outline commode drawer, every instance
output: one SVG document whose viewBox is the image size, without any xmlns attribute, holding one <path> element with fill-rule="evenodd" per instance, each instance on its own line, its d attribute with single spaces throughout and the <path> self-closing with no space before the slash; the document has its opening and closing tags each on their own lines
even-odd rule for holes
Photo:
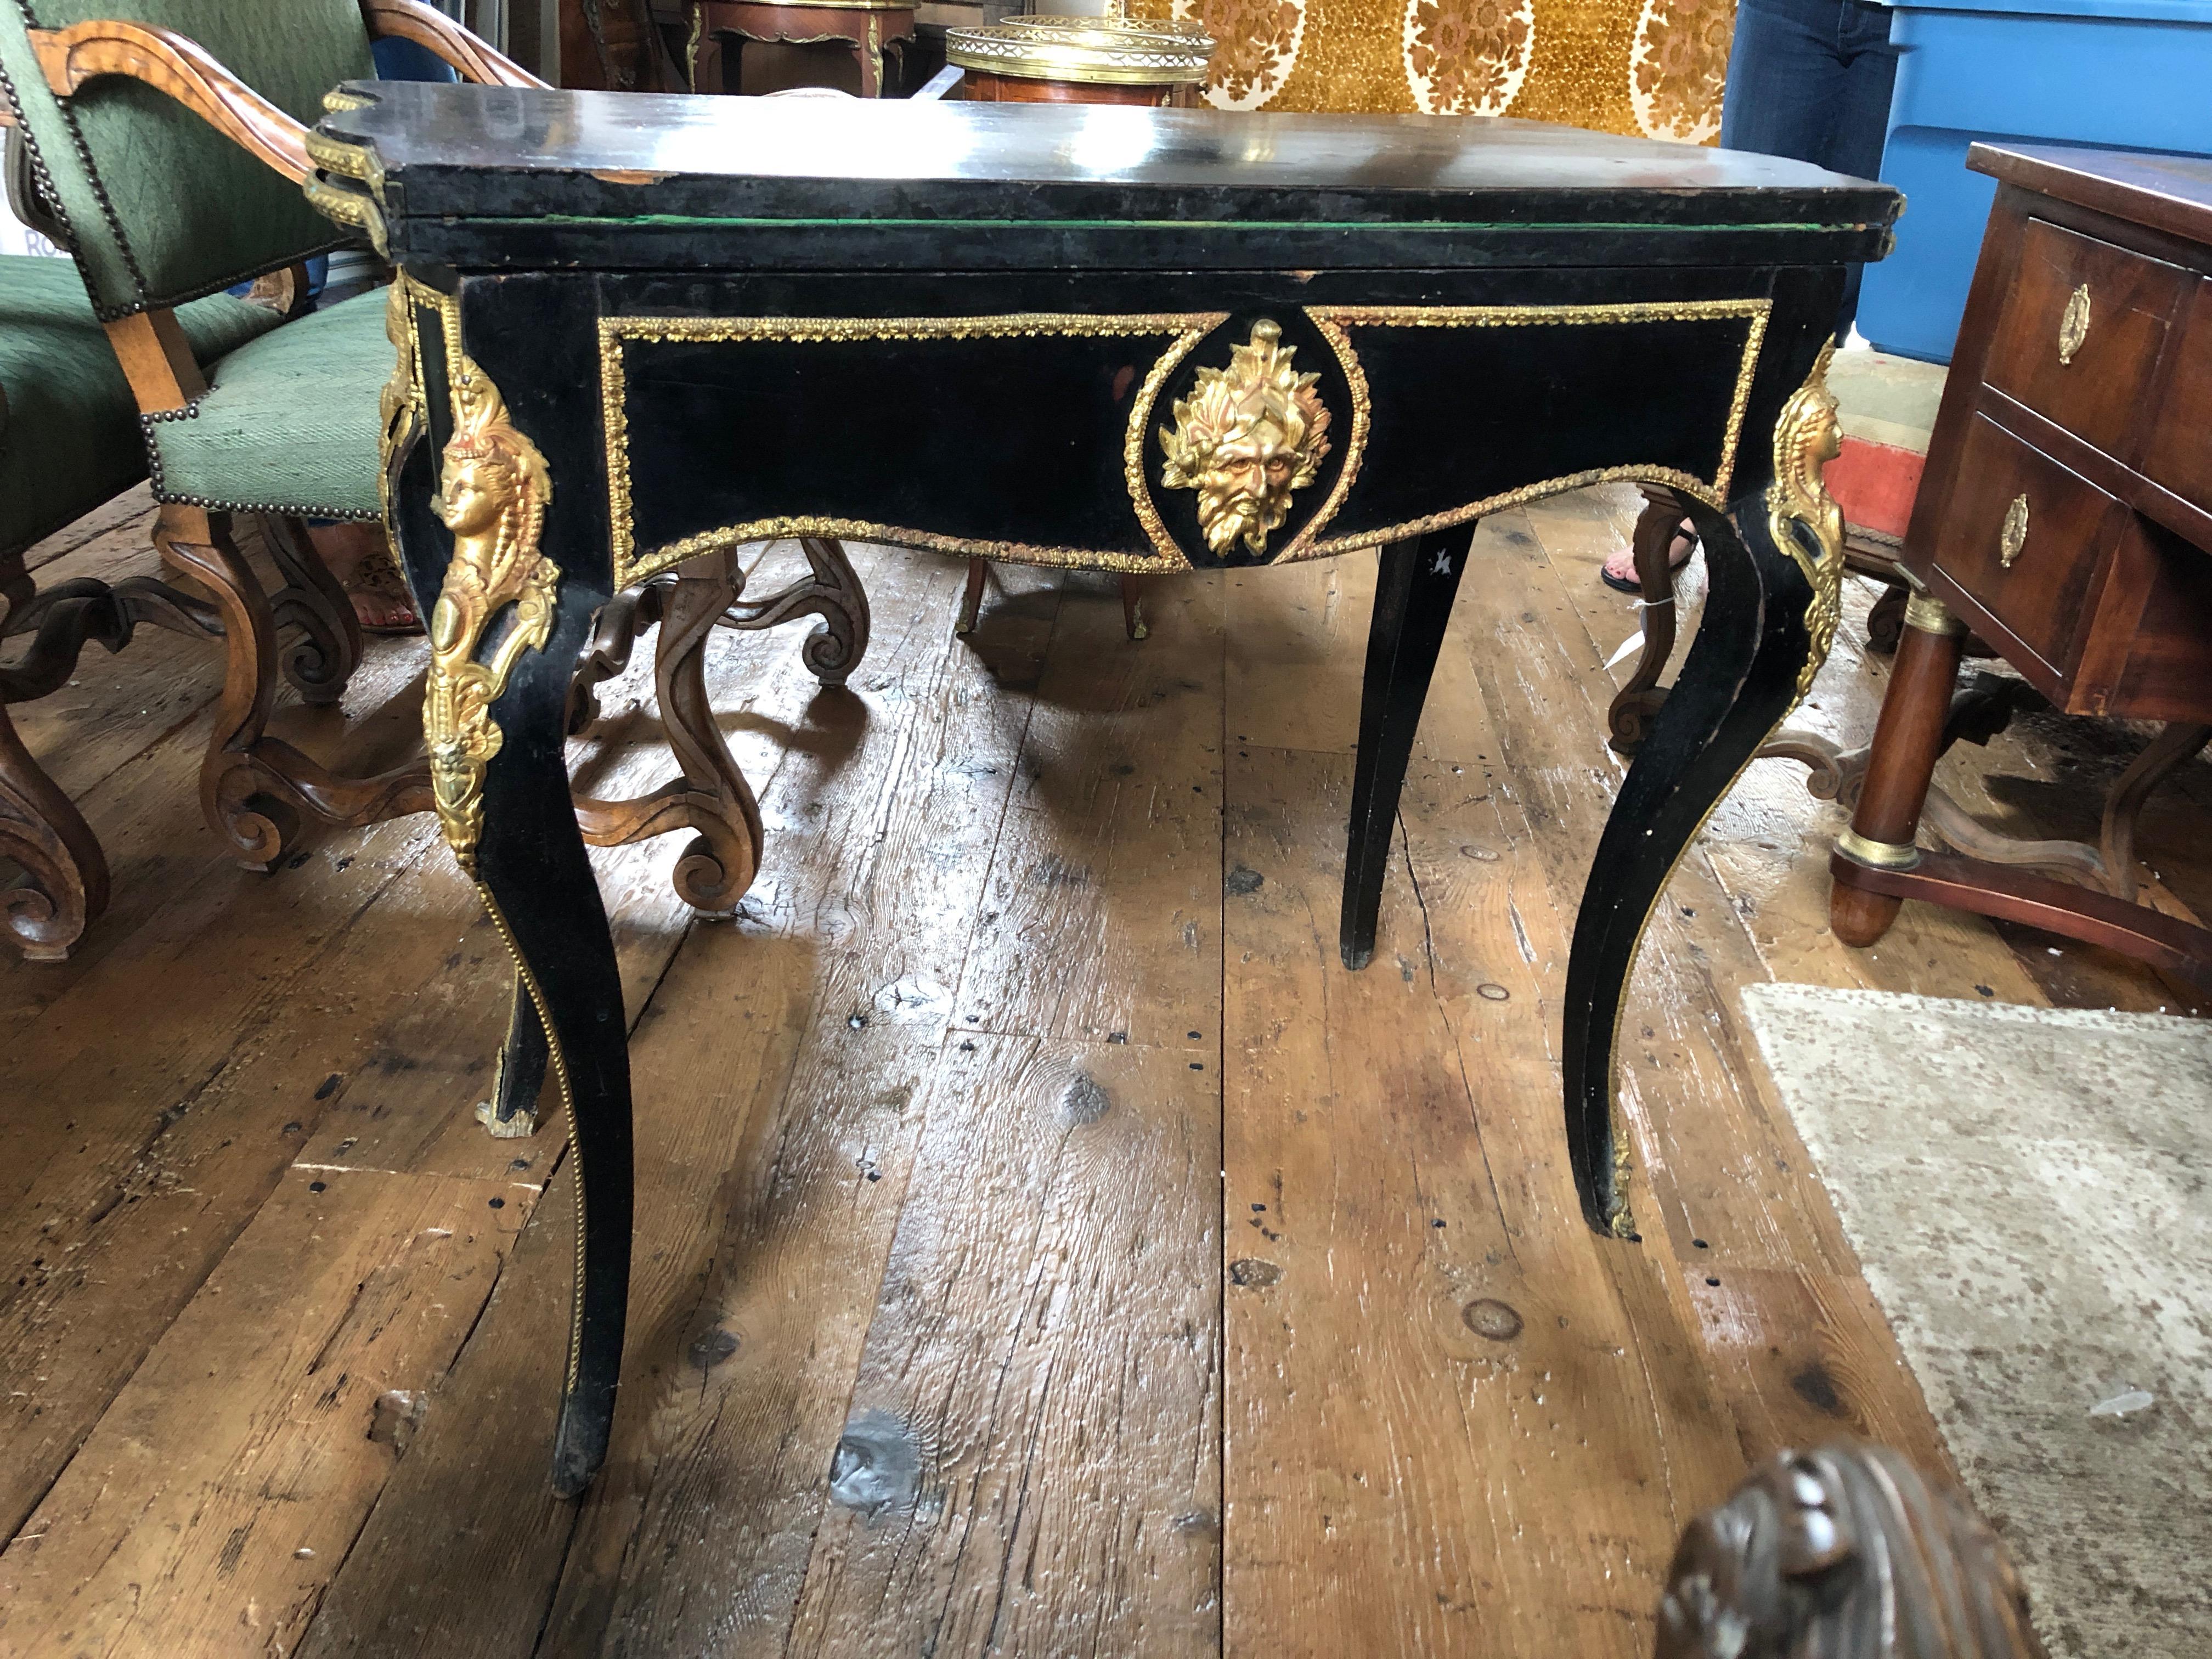
<svg viewBox="0 0 2212 1659">
<path fill-rule="evenodd" d="M 2148 386 L 2188 274 L 2174 266 L 2041 221 L 2030 221 L 2023 234 L 2014 280 L 1984 362 L 1985 383 L 2117 459 L 2131 461 L 2136 434 L 2149 428 Z"/>
<path fill-rule="evenodd" d="M 1965 441 L 1951 506 L 1938 531 L 1932 562 L 1993 616 L 2012 636 L 2057 676 L 2068 672 L 2085 618 L 2085 605 L 2094 576 L 2128 511 L 2111 496 L 1980 415 L 1975 416 Z"/>
</svg>

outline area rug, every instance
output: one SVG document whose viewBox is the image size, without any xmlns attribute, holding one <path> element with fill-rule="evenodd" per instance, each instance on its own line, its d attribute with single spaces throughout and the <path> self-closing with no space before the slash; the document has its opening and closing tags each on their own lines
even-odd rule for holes
<svg viewBox="0 0 2212 1659">
<path fill-rule="evenodd" d="M 2053 1659 L 2201 1656 L 2212 1650 L 2212 1163 L 2203 1142 L 2212 1119 L 2212 1023 L 2155 1016 L 2048 1010 L 1790 985 L 1757 984 L 1744 990 L 1745 1009 L 1765 1056 L 1974 1498 L 2019 1559 Z"/>
</svg>

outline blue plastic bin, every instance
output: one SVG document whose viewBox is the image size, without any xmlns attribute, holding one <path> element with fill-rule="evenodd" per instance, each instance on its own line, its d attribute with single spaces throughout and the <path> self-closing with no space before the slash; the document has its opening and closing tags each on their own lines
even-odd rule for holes
<svg viewBox="0 0 2212 1659">
<path fill-rule="evenodd" d="M 1893 6 L 1892 39 L 1900 53 L 1881 175 L 1909 198 L 1893 254 L 1866 272 L 1856 326 L 1880 349 L 1941 363 L 1949 361 L 1996 184 L 1963 166 L 1971 142 L 2012 138 L 2212 155 L 2212 0 L 1911 0 Z"/>
</svg>

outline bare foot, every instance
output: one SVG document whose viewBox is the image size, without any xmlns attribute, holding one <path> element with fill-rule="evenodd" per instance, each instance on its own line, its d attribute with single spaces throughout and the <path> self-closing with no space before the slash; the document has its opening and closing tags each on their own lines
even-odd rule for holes
<svg viewBox="0 0 2212 1659">
<path fill-rule="evenodd" d="M 414 634 L 422 631 L 421 620 L 392 559 L 382 526 L 372 523 L 343 522 L 310 526 L 310 536 L 331 574 L 347 592 L 361 626 L 367 631 L 382 634 Z"/>
</svg>

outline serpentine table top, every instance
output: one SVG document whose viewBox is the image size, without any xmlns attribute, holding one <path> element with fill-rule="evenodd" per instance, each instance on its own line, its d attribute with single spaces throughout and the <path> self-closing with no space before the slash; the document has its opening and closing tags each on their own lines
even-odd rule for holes
<svg viewBox="0 0 2212 1659">
<path fill-rule="evenodd" d="M 563 769 L 563 728 L 580 652 L 646 590 L 661 596 L 661 697 L 684 777 L 654 799 L 700 829 L 678 885 L 702 904 L 733 904 L 758 858 L 758 815 L 705 709 L 696 644 L 737 593 L 737 546 L 803 538 L 817 578 L 747 615 L 823 614 L 807 664 L 836 682 L 866 650 L 866 605 L 836 538 L 1041 564 L 1146 572 L 1258 565 L 1380 550 L 1352 813 L 1341 947 L 1349 969 L 1372 954 L 1389 830 L 1429 680 L 1476 522 L 1486 512 L 1603 479 L 1633 479 L 1694 520 L 1709 552 L 1711 592 L 1698 641 L 1621 788 L 1587 885 L 1570 959 L 1563 1043 L 1571 1161 L 1592 1225 L 1633 1240 L 1610 1108 L 1614 1026 L 1643 926 L 1677 857 L 1826 653 L 1841 580 L 1840 520 L 1819 483 L 1836 434 L 1821 374 L 1845 265 L 1886 252 L 1897 194 L 1790 161 L 1498 119 L 1297 117 L 1108 107 L 670 97 L 360 82 L 335 90 L 311 145 L 310 196 L 401 266 L 389 313 L 400 368 L 385 398 L 386 507 L 411 585 L 434 616 L 426 729 L 444 834 L 514 950 L 517 1003 L 491 1121 L 526 1124 L 548 1066 L 570 1112 L 580 1172 L 578 1283 L 553 1480 L 580 1492 L 605 1454 L 621 1353 L 630 1222 L 629 1079 L 614 951 Z"/>
</svg>

